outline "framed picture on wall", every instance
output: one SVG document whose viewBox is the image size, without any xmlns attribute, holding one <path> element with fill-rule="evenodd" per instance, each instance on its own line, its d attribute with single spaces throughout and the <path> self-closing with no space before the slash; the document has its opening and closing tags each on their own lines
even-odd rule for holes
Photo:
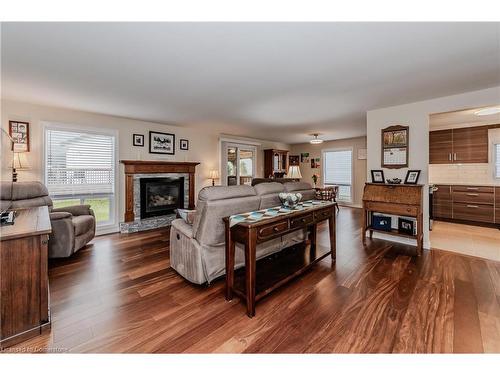
<svg viewBox="0 0 500 375">
<path fill-rule="evenodd" d="M 164 154 L 175 155 L 175 136 L 174 134 L 151 131 L 149 133 L 149 152 L 155 154 Z"/>
<path fill-rule="evenodd" d="M 13 145 L 13 152 L 30 152 L 29 126 L 29 122 L 13 121 L 9 121 L 9 134 L 12 138 L 14 142 Z"/>
<path fill-rule="evenodd" d="M 180 149 L 183 150 L 188 150 L 189 148 L 189 140 L 185 139 L 180 139 Z"/>
<path fill-rule="evenodd" d="M 133 134 L 133 146 L 145 147 L 144 146 L 144 135 L 142 134 Z"/>
<path fill-rule="evenodd" d="M 289 158 L 289 165 L 292 166 L 298 166 L 300 162 L 300 156 L 298 155 L 290 155 Z"/>
<path fill-rule="evenodd" d="M 382 168 L 393 168 L 397 169 L 401 168 L 408 167 L 409 145 L 409 126 L 396 125 L 390 126 L 382 130 Z"/>
</svg>

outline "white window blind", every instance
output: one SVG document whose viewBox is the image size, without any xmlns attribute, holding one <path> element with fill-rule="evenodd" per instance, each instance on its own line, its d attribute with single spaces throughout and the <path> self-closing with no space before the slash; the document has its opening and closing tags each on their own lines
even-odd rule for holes
<svg viewBox="0 0 500 375">
<path fill-rule="evenodd" d="M 55 196 L 106 194 L 114 194 L 114 151 L 115 143 L 114 136 L 110 135 L 93 133 L 82 131 L 46 129 L 46 182 L 50 195 Z"/>
<path fill-rule="evenodd" d="M 323 170 L 324 176 L 324 185 L 339 185 L 339 193 L 338 200 L 341 201 L 352 202 L 352 150 L 336 150 L 334 151 L 324 151 L 324 166 Z"/>
<path fill-rule="evenodd" d="M 500 178 L 500 142 L 499 144 L 495 144 L 494 154 L 495 166 L 495 178 Z"/>
</svg>

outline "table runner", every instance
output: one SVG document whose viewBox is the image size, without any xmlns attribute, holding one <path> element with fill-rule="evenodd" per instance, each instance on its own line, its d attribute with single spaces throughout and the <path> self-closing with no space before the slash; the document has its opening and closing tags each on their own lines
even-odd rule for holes
<svg viewBox="0 0 500 375">
<path fill-rule="evenodd" d="M 335 202 L 320 200 L 307 200 L 309 201 L 300 202 L 297 206 L 293 208 L 289 208 L 281 206 L 273 207 L 261 210 L 253 211 L 248 212 L 239 214 L 231 215 L 229 218 L 230 227 L 231 227 L 239 223 L 254 223 L 266 219 L 287 214 L 292 212 L 303 211 L 322 205 L 326 206 L 329 205 L 335 206 Z"/>
</svg>

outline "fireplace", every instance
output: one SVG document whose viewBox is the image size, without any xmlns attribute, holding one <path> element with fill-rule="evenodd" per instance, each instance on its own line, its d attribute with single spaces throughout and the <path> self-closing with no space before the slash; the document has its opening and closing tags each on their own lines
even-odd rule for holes
<svg viewBox="0 0 500 375">
<path fill-rule="evenodd" d="M 177 178 L 140 178 L 140 218 L 143 219 L 158 216 L 168 215 L 174 213 L 174 210 L 178 208 L 184 208 L 184 177 Z"/>
</svg>

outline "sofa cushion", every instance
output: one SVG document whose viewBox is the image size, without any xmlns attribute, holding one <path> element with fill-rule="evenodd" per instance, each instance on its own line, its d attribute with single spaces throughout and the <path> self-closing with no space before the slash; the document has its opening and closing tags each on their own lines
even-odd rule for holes
<svg viewBox="0 0 500 375">
<path fill-rule="evenodd" d="M 193 226 L 193 235 L 201 245 L 219 245 L 224 243 L 225 239 L 225 226 L 223 218 L 233 215 L 250 211 L 258 210 L 260 205 L 260 197 L 255 195 L 228 199 L 211 200 L 207 201 L 199 200 L 197 204 L 197 212 Z M 229 188 L 237 188 L 237 186 L 233 186 Z M 246 186 L 249 188 L 253 191 L 252 187 Z"/>
<path fill-rule="evenodd" d="M 88 232 L 93 232 L 94 230 L 94 217 L 90 215 L 82 215 L 80 216 L 76 216 L 72 218 L 72 222 L 74 226 L 75 230 L 75 235 L 78 236 Z"/>
<path fill-rule="evenodd" d="M 257 195 L 265 195 L 269 194 L 276 193 L 276 194 L 284 191 L 284 185 L 280 183 L 274 182 L 267 182 L 265 183 L 261 183 L 257 185 L 254 186 L 255 192 L 256 190 Z"/>
<path fill-rule="evenodd" d="M 288 182 L 284 184 L 285 191 L 288 192 L 294 192 L 306 190 L 312 190 L 312 188 L 310 184 L 306 182 Z"/>
<path fill-rule="evenodd" d="M 203 188 L 199 193 L 198 198 L 199 201 L 210 201 L 243 197 L 253 196 L 257 195 L 253 187 L 245 185 L 237 185 L 235 186 L 211 186 Z"/>
</svg>

